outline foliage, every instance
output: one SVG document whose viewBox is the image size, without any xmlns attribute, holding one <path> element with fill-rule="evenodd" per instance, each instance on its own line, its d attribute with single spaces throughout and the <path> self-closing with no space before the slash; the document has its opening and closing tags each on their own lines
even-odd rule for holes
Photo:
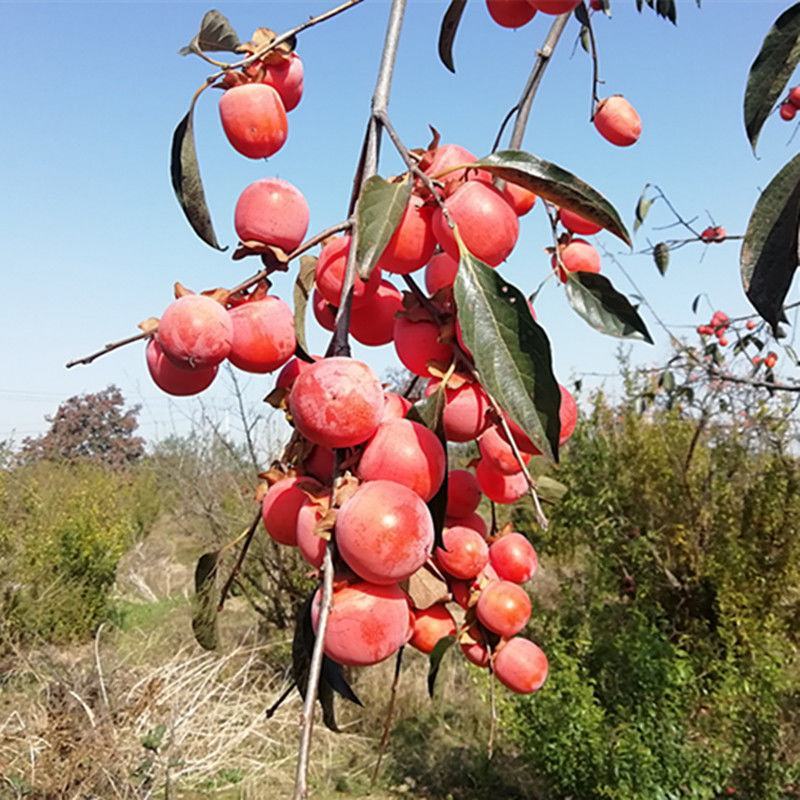
<svg viewBox="0 0 800 800">
<path fill-rule="evenodd" d="M 153 473 L 143 468 L 121 473 L 102 465 L 84 463 L 57 466 L 45 460 L 0 472 L 0 545 L 4 555 L 0 569 L 0 640 L 21 641 L 40 638 L 56 642 L 75 641 L 89 636 L 111 612 L 110 594 L 118 561 L 128 548 L 149 529 L 159 510 L 158 492 Z"/>
<path fill-rule="evenodd" d="M 538 614 L 537 641 L 545 642 L 551 661 L 551 680 L 537 696 L 508 701 L 504 716 L 529 762 L 547 778 L 552 798 L 714 798 L 733 787 L 738 796 L 765 799 L 783 797 L 784 787 L 797 779 L 799 725 L 789 712 L 800 698 L 800 663 L 796 625 L 800 602 L 800 464 L 785 452 L 787 426 L 759 419 L 761 435 L 754 439 L 750 426 L 721 414 L 718 423 L 701 425 L 692 407 L 653 408 L 646 416 L 636 410 L 640 387 L 629 377 L 629 394 L 617 408 L 596 395 L 591 414 L 575 435 L 559 476 L 571 489 L 555 513 L 541 550 L 555 558 L 559 596 Z M 517 525 L 527 525 L 527 512 L 517 512 Z"/>
<path fill-rule="evenodd" d="M 114 469 L 120 469 L 140 459 L 144 454 L 144 439 L 134 435 L 138 425 L 139 406 L 125 408 L 125 399 L 117 387 L 112 385 L 98 392 L 71 397 L 61 404 L 54 415 L 46 418 L 51 428 L 42 436 L 24 439 L 20 457 L 22 461 L 46 460 L 53 461 L 87 461 L 108 466 Z"/>
</svg>

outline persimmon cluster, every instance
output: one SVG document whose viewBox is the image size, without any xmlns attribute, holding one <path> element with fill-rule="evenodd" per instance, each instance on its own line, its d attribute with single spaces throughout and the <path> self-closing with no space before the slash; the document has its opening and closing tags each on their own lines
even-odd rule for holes
<svg viewBox="0 0 800 800">
<path fill-rule="evenodd" d="M 800 86 L 795 86 L 790 89 L 786 98 L 779 106 L 779 116 L 785 121 L 792 121 L 795 117 L 800 106 Z"/>
<path fill-rule="evenodd" d="M 504 263 L 517 244 L 520 218 L 533 208 L 537 196 L 514 183 L 497 183 L 468 150 L 456 144 L 440 144 L 438 134 L 427 148 L 414 151 L 415 171 L 407 204 L 369 277 L 355 277 L 349 296 L 349 333 L 365 346 L 393 345 L 399 360 L 417 379 L 425 379 L 424 396 L 441 402 L 440 435 L 421 422 L 420 412 L 404 396 L 386 391 L 368 364 L 346 356 L 312 357 L 297 347 L 294 312 L 261 281 L 252 289 L 191 294 L 182 288 L 157 322 L 147 346 L 147 365 L 157 386 L 174 395 L 192 395 L 210 386 L 222 361 L 255 374 L 279 373 L 269 401 L 283 410 L 294 432 L 283 458 L 264 474 L 259 496 L 264 527 L 277 543 L 295 547 L 313 570 L 322 569 L 330 541 L 335 572 L 333 604 L 324 639 L 325 654 L 342 665 L 370 665 L 386 659 L 407 643 L 429 654 L 442 637 L 455 636 L 469 661 L 492 669 L 504 684 L 516 692 L 535 692 L 547 677 L 547 659 L 537 645 L 519 636 L 531 614 L 531 599 L 522 587 L 536 572 L 537 554 L 524 536 L 508 529 L 490 531 L 478 509 L 483 500 L 513 504 L 531 489 L 527 466 L 540 451 L 530 436 L 487 395 L 457 320 L 454 291 L 462 249 L 493 269 Z M 296 106 L 302 92 L 302 64 L 296 54 L 279 54 L 225 76 L 220 108 L 223 129 L 235 150 L 253 159 L 276 153 L 286 139 L 285 111 Z M 284 179 L 262 178 L 246 187 L 236 203 L 234 221 L 242 255 L 259 254 L 283 266 L 302 245 L 309 226 L 309 206 L 301 191 Z M 322 242 L 314 273 L 311 307 L 321 327 L 336 330 L 353 242 L 350 230 Z M 599 255 L 586 241 L 572 236 L 596 234 L 600 227 L 564 209 L 560 216 L 569 240 L 561 253 L 564 271 L 599 271 Z M 480 456 L 469 468 L 448 470 L 445 442 L 476 442 Z M 574 430 L 578 409 L 570 393 L 561 386 L 560 440 L 563 445 Z M 425 292 L 412 281 L 404 293 L 391 280 L 424 270 Z M 432 506 L 447 495 L 442 535 L 436 536 Z M 412 587 L 424 579 L 438 588 L 422 594 Z M 320 594 L 312 605 L 312 623 L 318 625 Z"/>
</svg>

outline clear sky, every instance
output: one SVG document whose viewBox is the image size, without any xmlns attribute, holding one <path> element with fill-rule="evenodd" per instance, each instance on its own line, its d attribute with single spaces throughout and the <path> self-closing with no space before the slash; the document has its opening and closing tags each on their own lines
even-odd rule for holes
<svg viewBox="0 0 800 800">
<path fill-rule="evenodd" d="M 1 319 L 0 438 L 41 431 L 44 418 L 64 397 L 118 383 L 130 400 L 144 403 L 142 430 L 147 437 L 164 436 L 193 408 L 193 400 L 171 401 L 149 382 L 140 344 L 104 357 L 91 366 L 64 370 L 65 361 L 134 332 L 137 321 L 163 311 L 176 279 L 195 289 L 231 285 L 254 271 L 255 264 L 236 262 L 202 244 L 189 229 L 173 196 L 167 171 L 170 134 L 208 70 L 201 60 L 176 55 L 194 33 L 208 2 L 107 2 L 1 3 L 4 22 L 0 186 L 0 263 L 6 307 Z M 595 15 L 605 93 L 624 93 L 641 113 L 645 131 L 635 148 L 617 149 L 600 138 L 588 121 L 592 64 L 580 48 L 572 55 L 578 24 L 572 20 L 535 103 L 524 148 L 571 170 L 603 192 L 631 224 L 635 202 L 645 181 L 658 182 L 686 215 L 710 213 L 732 233 L 742 233 L 759 190 L 796 149 L 787 143 L 793 127 L 772 117 L 762 137 L 759 161 L 751 155 L 740 116 L 747 71 L 765 33 L 789 0 L 705 0 L 699 12 L 693 0 L 679 0 L 678 27 L 634 9 L 634 0 L 613 0 L 613 19 Z M 388 0 L 368 0 L 345 14 L 300 36 L 298 49 L 306 68 L 305 97 L 291 116 L 288 143 L 269 163 L 247 160 L 226 145 L 212 90 L 201 99 L 196 121 L 199 153 L 208 197 L 221 241 L 233 245 L 232 210 L 239 192 L 255 178 L 276 175 L 294 182 L 310 201 L 312 233 L 343 218 L 383 36 Z M 514 32 L 493 25 L 481 0 L 469 2 L 456 45 L 456 76 L 437 62 L 436 39 L 445 0 L 410 0 L 390 108 L 395 124 L 410 147 L 428 143 L 428 123 L 481 156 L 489 150 L 500 119 L 515 102 L 552 18 L 542 16 Z M 730 314 L 749 311 L 738 277 L 738 244 L 720 246 L 687 248 L 674 254 L 666 280 L 658 275 L 649 257 L 623 255 L 622 261 L 663 318 L 670 323 L 692 323 L 690 300 L 702 290 Z M 558 378 L 613 370 L 617 341 L 592 332 L 569 308 L 561 292 L 551 285 L 536 304 L 539 317 L 551 336 Z M 282 31 L 335 2 L 221 2 L 217 3 L 245 40 L 260 25 Z M 548 224 L 539 207 L 523 220 L 520 243 L 502 273 L 528 292 L 547 274 Z M 657 346 L 633 345 L 636 361 L 658 360 L 667 350 L 666 337 L 645 313 Z M 355 347 L 380 372 L 394 360 L 392 346 L 371 350 Z M 219 380 L 206 398 L 215 409 L 231 404 L 226 380 Z M 248 396 L 255 400 L 271 388 L 271 379 L 246 376 Z M 603 269 L 621 290 L 631 289 L 610 262 Z M 400 170 L 387 145 L 383 174 Z M 275 290 L 291 298 L 289 279 L 280 278 Z M 311 334 L 312 350 L 324 347 L 322 334 Z M 610 237 L 602 239 L 615 253 L 623 249 Z"/>
</svg>

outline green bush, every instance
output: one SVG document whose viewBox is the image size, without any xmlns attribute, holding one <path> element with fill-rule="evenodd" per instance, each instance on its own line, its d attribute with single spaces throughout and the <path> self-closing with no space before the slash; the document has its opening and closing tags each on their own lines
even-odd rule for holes
<svg viewBox="0 0 800 800">
<path fill-rule="evenodd" d="M 598 396 L 566 452 L 559 479 L 571 489 L 554 512 L 550 529 L 536 542 L 558 590 L 534 611 L 534 635 L 551 657 L 551 676 L 544 690 L 531 697 L 507 699 L 503 718 L 529 765 L 547 781 L 547 798 L 636 800 L 721 797 L 733 789 L 738 797 L 767 800 L 788 797 L 799 776 L 800 670 L 797 621 L 800 604 L 800 465 L 786 451 L 786 432 L 765 427 L 758 439 L 732 426 L 710 425 L 677 410 L 654 410 L 642 417 L 629 402 L 613 408 Z M 527 510 L 515 511 L 517 527 L 531 528 Z"/>
<path fill-rule="evenodd" d="M 144 466 L 120 473 L 92 464 L 67 465 L 41 461 L 0 473 L 0 543 L 4 556 L 0 570 L 0 637 L 15 640 L 41 639 L 57 642 L 78 640 L 91 634 L 109 612 L 109 593 L 114 581 L 117 564 L 126 550 L 148 530 L 158 512 L 159 502 L 153 475 Z"/>
</svg>

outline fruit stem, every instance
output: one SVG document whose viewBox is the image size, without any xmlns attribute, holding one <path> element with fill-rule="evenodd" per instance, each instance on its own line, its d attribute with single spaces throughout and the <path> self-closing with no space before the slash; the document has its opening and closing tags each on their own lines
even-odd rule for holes
<svg viewBox="0 0 800 800">
<path fill-rule="evenodd" d="M 391 727 L 395 710 L 398 686 L 401 672 L 404 647 L 401 647 L 397 653 L 393 680 L 390 692 L 389 702 L 387 707 L 382 736 L 379 744 L 377 760 L 371 778 L 371 785 L 374 786 L 378 778 L 383 757 L 385 753 L 391 731 Z"/>
<path fill-rule="evenodd" d="M 552 57 L 555 48 L 570 18 L 569 12 L 556 17 L 541 47 L 538 51 L 537 57 L 521 96 L 516 113 L 516 117 L 509 144 L 509 149 L 516 150 L 521 147 L 532 105 L 542 78 Z"/>
</svg>

